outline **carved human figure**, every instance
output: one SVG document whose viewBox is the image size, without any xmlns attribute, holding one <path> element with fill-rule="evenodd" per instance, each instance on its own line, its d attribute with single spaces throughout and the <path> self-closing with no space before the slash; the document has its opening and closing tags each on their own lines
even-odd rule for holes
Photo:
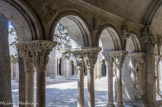
<svg viewBox="0 0 162 107">
<path fill-rule="evenodd" d="M 145 64 L 144 59 L 140 57 L 140 58 L 135 59 L 135 74 L 134 72 L 135 76 L 135 84 L 134 93 L 135 97 L 134 95 L 135 99 L 135 101 L 138 102 L 143 102 L 145 98 L 145 83 L 144 85 L 145 81 L 144 77 L 145 73 Z"/>
<path fill-rule="evenodd" d="M 124 24 L 121 29 L 122 31 L 122 38 L 124 39 L 128 39 L 130 36 L 129 30 L 127 25 L 125 24 Z"/>
<path fill-rule="evenodd" d="M 142 90 L 143 88 L 143 80 L 144 66 L 145 64 L 144 59 L 141 58 L 140 60 L 139 58 L 135 65 L 135 88 L 140 89 Z"/>
</svg>

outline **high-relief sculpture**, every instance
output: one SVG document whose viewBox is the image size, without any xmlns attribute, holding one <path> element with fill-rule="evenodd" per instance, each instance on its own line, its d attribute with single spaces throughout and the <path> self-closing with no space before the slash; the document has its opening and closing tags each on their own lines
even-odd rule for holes
<svg viewBox="0 0 162 107">
<path fill-rule="evenodd" d="M 145 62 L 143 58 L 141 57 L 137 58 L 135 60 L 135 72 L 134 70 L 135 74 L 134 72 L 135 76 L 134 74 L 135 81 L 134 86 L 135 84 L 134 90 L 135 94 L 134 98 L 135 96 L 135 101 L 138 102 L 143 102 L 145 94 L 145 89 L 144 91 L 145 87 L 145 77 L 144 79 L 145 71 Z"/>
<path fill-rule="evenodd" d="M 122 39 L 128 39 L 130 36 L 129 30 L 127 25 L 125 24 L 124 24 L 121 29 L 122 35 Z"/>
<path fill-rule="evenodd" d="M 159 35 L 158 33 L 157 37 L 156 42 L 157 40 L 157 53 L 160 54 L 160 52 L 162 44 L 162 35 Z"/>
<path fill-rule="evenodd" d="M 142 36 L 141 34 L 143 42 L 146 43 L 149 41 L 149 34 L 150 36 L 149 32 L 149 28 L 148 27 L 144 27 L 141 31 Z"/>
<path fill-rule="evenodd" d="M 160 46 L 162 45 L 162 35 L 157 35 L 157 45 Z"/>
<path fill-rule="evenodd" d="M 156 42 L 156 40 L 153 34 L 151 32 L 150 34 L 149 27 L 144 27 L 141 32 L 142 39 L 144 43 L 149 43 L 154 49 Z"/>
</svg>

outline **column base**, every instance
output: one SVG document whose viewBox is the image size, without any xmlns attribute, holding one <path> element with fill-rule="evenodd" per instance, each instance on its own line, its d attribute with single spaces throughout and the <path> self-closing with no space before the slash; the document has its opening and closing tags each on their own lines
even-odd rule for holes
<svg viewBox="0 0 162 107">
<path fill-rule="evenodd" d="M 140 102 L 142 103 L 135 102 L 137 103 L 125 103 L 125 105 L 127 105 L 129 107 L 147 107 L 148 105 L 145 103 Z M 149 106 L 151 107 L 152 107 L 154 106 Z"/>
<path fill-rule="evenodd" d="M 115 107 L 115 105 L 113 104 L 107 104 L 107 107 Z"/>
<path fill-rule="evenodd" d="M 122 104 L 116 104 L 116 107 L 124 107 L 124 105 Z"/>
</svg>

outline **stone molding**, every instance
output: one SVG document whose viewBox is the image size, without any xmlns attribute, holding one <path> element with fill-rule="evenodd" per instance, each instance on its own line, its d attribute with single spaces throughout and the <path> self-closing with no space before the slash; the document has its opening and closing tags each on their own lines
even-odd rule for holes
<svg viewBox="0 0 162 107">
<path fill-rule="evenodd" d="M 145 25 L 137 23 L 136 23 L 132 21 L 128 20 L 127 19 L 114 14 L 110 12 L 100 8 L 89 3 L 82 0 L 67 0 L 69 1 L 76 4 L 88 9 L 94 11 L 99 14 L 101 14 L 111 19 L 113 19 L 120 22 L 125 22 L 126 20 L 128 24 L 135 25 L 140 28 L 141 28 Z"/>
<path fill-rule="evenodd" d="M 141 57 L 145 56 L 145 53 L 143 52 L 138 52 L 134 53 L 129 53 L 125 56 L 134 56 Z"/>
<path fill-rule="evenodd" d="M 114 56 L 127 55 L 129 53 L 126 51 L 106 51 L 102 52 L 103 54 L 104 55 Z"/>
<path fill-rule="evenodd" d="M 30 58 L 28 57 L 32 58 L 32 60 L 37 70 L 38 69 L 46 69 L 46 65 L 47 65 L 49 59 L 49 55 L 52 50 L 54 46 L 56 46 L 57 43 L 52 41 L 40 40 L 34 40 L 36 41 L 32 41 L 21 43 L 16 44 L 16 46 L 19 52 L 21 58 L 22 57 L 23 59 Z"/>
</svg>

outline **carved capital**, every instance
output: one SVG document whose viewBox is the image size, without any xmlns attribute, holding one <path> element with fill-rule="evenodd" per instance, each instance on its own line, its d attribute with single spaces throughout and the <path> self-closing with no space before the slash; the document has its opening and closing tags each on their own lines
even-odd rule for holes
<svg viewBox="0 0 162 107">
<path fill-rule="evenodd" d="M 19 43 L 15 45 L 17 46 L 16 47 L 18 51 L 20 57 L 24 59 L 24 61 L 28 58 L 32 57 L 28 48 L 28 44 Z"/>
<path fill-rule="evenodd" d="M 56 46 L 57 43 L 52 41 L 32 41 L 31 43 L 30 41 L 29 49 L 33 58 L 33 61 L 35 65 L 36 69 L 40 69 L 40 71 L 44 69 L 46 69 L 46 67 L 48 63 L 49 59 L 49 55 L 52 50 L 54 46 Z"/>
<path fill-rule="evenodd" d="M 106 51 L 107 52 L 102 52 L 102 56 L 103 55 L 107 65 L 109 69 L 113 69 L 114 56 L 112 52 Z"/>
<path fill-rule="evenodd" d="M 20 56 L 24 58 L 30 58 L 28 57 L 32 58 L 32 62 L 33 61 L 36 68 L 37 69 L 46 69 L 47 64 L 49 59 L 49 55 L 53 48 L 57 43 L 52 41 L 39 40 L 35 40 L 35 41 L 26 42 L 22 43 L 19 43 L 16 45 L 18 50 L 19 50 Z"/>
<path fill-rule="evenodd" d="M 113 62 L 114 61 L 113 57 L 114 57 L 113 53 L 109 52 L 102 52 L 103 57 L 104 55 L 105 60 L 109 62 Z"/>
<path fill-rule="evenodd" d="M 114 63 L 116 68 L 121 69 L 126 55 L 127 55 L 127 52 L 125 51 L 116 51 L 118 52 L 114 53 Z"/>
<path fill-rule="evenodd" d="M 76 60 L 77 69 L 82 69 L 83 71 L 84 67 L 84 63 L 83 56 L 83 51 L 81 50 L 76 50 L 72 51 L 72 53 Z"/>
<path fill-rule="evenodd" d="M 84 48 L 83 51 L 84 62 L 87 68 L 89 68 L 93 69 L 95 65 L 97 60 L 98 54 L 101 50 L 102 49 L 98 47 L 96 48 Z"/>
</svg>

